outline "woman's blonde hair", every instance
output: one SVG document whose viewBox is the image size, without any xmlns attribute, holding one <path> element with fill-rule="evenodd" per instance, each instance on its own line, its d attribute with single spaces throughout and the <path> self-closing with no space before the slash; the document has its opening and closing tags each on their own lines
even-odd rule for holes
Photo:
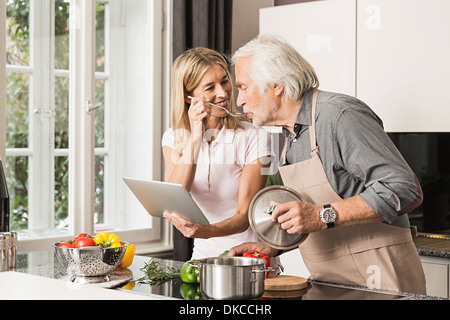
<svg viewBox="0 0 450 320">
<path fill-rule="evenodd" d="M 189 136 L 191 131 L 189 118 L 188 114 L 189 104 L 185 102 L 185 95 L 192 95 L 193 90 L 198 86 L 203 76 L 210 67 L 216 65 L 220 65 L 226 73 L 230 81 L 232 80 L 228 67 L 228 63 L 224 56 L 217 51 L 202 47 L 198 47 L 187 50 L 183 53 L 174 61 L 172 73 L 171 86 L 171 125 L 174 133 L 175 143 L 175 150 L 181 153 L 183 149 L 189 141 Z M 243 127 L 240 123 L 243 119 L 227 116 L 221 119 L 225 128 L 237 130 Z M 233 90 L 232 90 L 230 99 L 231 105 L 230 111 L 236 112 Z"/>
</svg>

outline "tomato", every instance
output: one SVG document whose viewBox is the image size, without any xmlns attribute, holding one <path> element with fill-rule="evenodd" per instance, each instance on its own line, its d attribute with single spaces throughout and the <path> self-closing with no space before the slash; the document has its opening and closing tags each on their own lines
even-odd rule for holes
<svg viewBox="0 0 450 320">
<path fill-rule="evenodd" d="M 73 239 L 78 240 L 79 238 L 83 238 L 83 237 L 87 238 L 91 238 L 93 237 L 86 233 L 81 233 L 79 234 Z"/>
<path fill-rule="evenodd" d="M 68 241 L 64 241 L 60 243 L 59 246 L 59 247 L 70 248 L 75 248 L 74 244 Z"/>
<path fill-rule="evenodd" d="M 97 246 L 96 242 L 92 239 L 91 238 L 81 237 L 75 241 L 74 247 L 76 248 L 85 247 L 93 246 Z"/>
</svg>

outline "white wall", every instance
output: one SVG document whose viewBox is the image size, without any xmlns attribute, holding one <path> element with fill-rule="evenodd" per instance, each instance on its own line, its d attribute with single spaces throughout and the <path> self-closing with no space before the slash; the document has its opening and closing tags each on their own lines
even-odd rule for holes
<svg viewBox="0 0 450 320">
<path fill-rule="evenodd" d="M 274 0 L 235 0 L 233 4 L 232 50 L 233 53 L 246 43 L 255 37 L 259 34 L 259 11 L 261 8 L 272 7 L 274 4 Z"/>
<path fill-rule="evenodd" d="M 320 82 L 320 89 L 326 91 L 337 92 L 354 96 L 356 83 L 355 77 L 356 73 L 355 67 L 356 55 L 355 44 L 356 30 L 356 0 L 331 0 L 327 1 L 319 1 L 262 9 L 260 16 L 260 33 L 277 34 L 281 36 L 297 49 L 302 56 L 312 65 L 316 72 Z"/>
<path fill-rule="evenodd" d="M 299 249 L 295 249 L 283 254 L 280 256 L 281 264 L 283 265 L 284 271 L 282 274 L 286 275 L 299 276 L 305 278 L 309 278 L 310 274 L 304 263 Z"/>
</svg>

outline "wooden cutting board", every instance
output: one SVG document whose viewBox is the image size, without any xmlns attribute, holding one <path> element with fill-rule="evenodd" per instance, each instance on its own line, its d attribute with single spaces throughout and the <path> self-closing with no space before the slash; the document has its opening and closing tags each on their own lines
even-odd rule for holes
<svg viewBox="0 0 450 320">
<path fill-rule="evenodd" d="M 264 288 L 267 291 L 287 291 L 300 290 L 306 288 L 308 285 L 307 279 L 300 277 L 296 276 L 282 275 L 278 275 L 276 276 L 271 276 L 265 279 Z"/>
<path fill-rule="evenodd" d="M 264 291 L 263 296 L 264 298 L 277 299 L 298 299 L 303 297 L 308 291 L 307 287 L 303 289 L 299 290 L 281 291 Z"/>
</svg>

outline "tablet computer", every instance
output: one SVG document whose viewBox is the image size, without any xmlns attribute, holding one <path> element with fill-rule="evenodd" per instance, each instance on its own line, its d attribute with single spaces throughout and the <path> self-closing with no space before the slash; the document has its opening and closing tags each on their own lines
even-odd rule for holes
<svg viewBox="0 0 450 320">
<path fill-rule="evenodd" d="M 204 225 L 209 225 L 209 222 L 200 209 L 190 194 L 183 185 L 157 181 L 147 181 L 128 178 L 123 178 L 123 179 L 130 189 L 150 215 L 154 217 L 162 217 L 165 210 L 174 212 L 192 222 Z"/>
</svg>

